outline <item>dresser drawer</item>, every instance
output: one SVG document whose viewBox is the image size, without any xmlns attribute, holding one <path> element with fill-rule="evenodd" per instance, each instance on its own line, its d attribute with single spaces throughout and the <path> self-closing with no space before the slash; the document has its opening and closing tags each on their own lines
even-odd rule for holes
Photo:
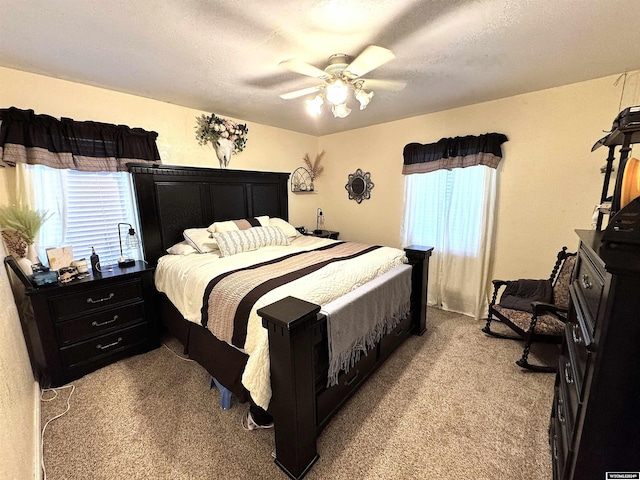
<svg viewBox="0 0 640 480">
<path fill-rule="evenodd" d="M 550 432 L 550 441 L 552 461 L 554 469 L 554 478 L 561 478 L 564 470 L 564 466 L 568 453 L 568 449 L 566 444 L 564 441 L 563 427 L 558 416 L 560 413 L 558 410 L 558 391 L 556 387 L 556 395 L 551 419 Z"/>
<path fill-rule="evenodd" d="M 143 321 L 144 319 L 144 306 L 142 302 L 128 305 L 119 308 L 95 313 L 63 322 L 58 323 L 56 326 L 59 338 L 61 344 L 67 344 L 105 333 L 116 328 L 120 328 L 125 325 Z"/>
<path fill-rule="evenodd" d="M 63 360 L 67 367 L 71 368 L 79 364 L 96 360 L 101 357 L 109 356 L 122 351 L 146 341 L 148 337 L 148 326 L 145 322 L 137 325 L 114 332 L 110 334 L 100 336 L 68 347 L 64 347 L 60 350 Z"/>
<path fill-rule="evenodd" d="M 564 377 L 559 375 L 556 396 L 556 402 L 557 412 L 556 416 L 558 424 L 561 428 L 562 440 L 563 445 L 568 448 L 573 437 L 573 432 L 578 406 L 576 393 L 571 391 L 572 385 L 567 383 Z M 566 360 L 559 365 L 563 372 L 566 365 Z"/>
<path fill-rule="evenodd" d="M 567 346 L 567 350 L 576 376 L 575 377 L 576 384 L 580 398 L 582 398 L 584 388 L 585 376 L 590 362 L 595 350 L 595 344 L 586 324 L 584 312 L 580 302 L 575 298 L 575 294 L 571 291 L 572 302 L 568 317 L 568 321 L 565 327 L 565 342 Z"/>
<path fill-rule="evenodd" d="M 557 435 L 555 428 L 555 414 L 553 410 L 549 427 L 549 442 L 552 460 L 553 480 L 560 480 L 561 471 L 560 470 L 560 461 L 558 452 L 559 450 Z"/>
<path fill-rule="evenodd" d="M 573 283 L 577 288 L 577 291 L 584 302 L 586 308 L 585 315 L 586 322 L 592 334 L 595 324 L 595 320 L 597 317 L 598 309 L 604 286 L 604 280 L 585 254 L 581 252 L 577 266 L 575 279 Z"/>
<path fill-rule="evenodd" d="M 70 316 L 83 314 L 90 311 L 107 307 L 135 300 L 142 299 L 142 287 L 139 279 L 135 279 L 131 281 L 122 283 L 115 283 L 80 293 L 55 298 L 51 300 L 52 308 L 57 321 Z"/>
</svg>

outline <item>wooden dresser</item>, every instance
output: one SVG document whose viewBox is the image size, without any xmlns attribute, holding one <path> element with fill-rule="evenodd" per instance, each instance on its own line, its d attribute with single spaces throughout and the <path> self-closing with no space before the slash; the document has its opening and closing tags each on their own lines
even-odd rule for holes
<svg viewBox="0 0 640 480">
<path fill-rule="evenodd" d="M 577 231 L 580 241 L 579 255 L 570 289 L 571 298 L 569 316 L 558 366 L 549 432 L 553 466 L 553 478 L 567 480 L 604 480 L 608 478 L 639 478 L 607 476 L 607 472 L 640 472 L 640 246 L 627 245 L 616 248 L 601 245 L 602 231 Z"/>
<path fill-rule="evenodd" d="M 34 315 L 21 315 L 23 328 L 35 375 L 42 388 L 60 386 L 126 356 L 147 351 L 160 345 L 154 304 L 153 269 L 138 261 L 134 266 L 126 268 L 113 267 L 110 271 L 73 281 L 67 284 L 26 290 Z"/>
</svg>

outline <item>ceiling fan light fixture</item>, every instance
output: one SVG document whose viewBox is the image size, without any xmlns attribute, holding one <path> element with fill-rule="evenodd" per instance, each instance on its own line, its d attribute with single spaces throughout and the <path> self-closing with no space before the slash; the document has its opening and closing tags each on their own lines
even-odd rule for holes
<svg viewBox="0 0 640 480">
<path fill-rule="evenodd" d="M 364 110 L 371 100 L 374 95 L 374 91 L 367 92 L 361 89 L 359 89 L 355 91 L 355 95 L 356 101 L 357 99 L 360 104 L 360 110 Z"/>
<path fill-rule="evenodd" d="M 340 103 L 342 104 L 332 106 L 332 112 L 335 118 L 344 118 L 348 116 L 351 112 L 351 109 L 347 107 L 346 103 Z"/>
<path fill-rule="evenodd" d="M 329 82 L 326 87 L 326 96 L 327 100 L 335 106 L 343 104 L 346 102 L 349 90 L 349 85 L 339 78 Z"/>
<path fill-rule="evenodd" d="M 313 115 L 320 116 L 322 113 L 322 107 L 324 103 L 324 99 L 322 94 L 317 94 L 314 98 L 305 100 L 305 102 L 308 112 Z"/>
<path fill-rule="evenodd" d="M 346 107 L 351 95 L 359 102 L 360 110 L 365 110 L 374 95 L 373 89 L 399 91 L 407 84 L 401 81 L 393 80 L 367 79 L 362 76 L 394 59 L 395 55 L 388 49 L 374 45 L 368 45 L 354 60 L 347 54 L 340 53 L 331 55 L 327 66 L 322 70 L 317 67 L 296 59 L 286 60 L 279 64 L 293 72 L 318 79 L 321 83 L 314 86 L 286 93 L 279 95 L 283 99 L 287 100 L 310 95 L 316 95 L 304 101 L 308 112 L 316 116 L 321 115 L 325 103 L 329 103 L 334 117 L 339 118 L 345 118 L 351 113 L 351 109 Z M 367 90 L 363 88 L 366 84 Z"/>
</svg>

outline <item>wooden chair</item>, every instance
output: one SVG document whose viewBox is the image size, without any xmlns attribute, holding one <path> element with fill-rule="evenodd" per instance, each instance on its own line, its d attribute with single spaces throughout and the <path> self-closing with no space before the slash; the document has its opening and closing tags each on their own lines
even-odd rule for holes
<svg viewBox="0 0 640 480">
<path fill-rule="evenodd" d="M 572 272 L 576 257 L 576 253 L 567 253 L 567 247 L 563 247 L 559 253 L 551 274 L 548 280 L 523 280 L 513 281 L 493 280 L 494 290 L 491 302 L 488 309 L 488 316 L 486 324 L 482 331 L 489 335 L 500 338 L 520 340 L 524 340 L 525 344 L 522 357 L 515 363 L 525 369 L 542 372 L 552 372 L 556 370 L 555 366 L 546 366 L 530 364 L 528 360 L 531 346 L 534 342 L 561 343 L 564 333 L 569 301 L 569 286 Z M 545 283 L 551 289 L 550 301 L 534 300 L 535 295 L 518 297 L 522 290 L 528 290 L 522 286 L 535 284 L 526 282 L 539 282 L 538 292 L 546 289 Z M 494 319 L 506 325 L 516 333 L 518 337 L 501 334 L 491 330 L 491 323 Z M 497 295 L 504 286 L 500 302 L 496 303 Z"/>
</svg>

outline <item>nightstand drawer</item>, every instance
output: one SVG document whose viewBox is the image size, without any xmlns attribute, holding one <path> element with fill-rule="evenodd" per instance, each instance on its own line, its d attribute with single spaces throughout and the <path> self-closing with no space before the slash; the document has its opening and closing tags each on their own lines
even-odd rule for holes
<svg viewBox="0 0 640 480">
<path fill-rule="evenodd" d="M 102 334 L 115 328 L 119 328 L 125 325 L 143 321 L 144 319 L 144 306 L 142 302 L 138 303 L 77 318 L 63 322 L 57 324 L 58 335 L 61 343 L 66 344 Z"/>
<path fill-rule="evenodd" d="M 88 362 L 98 359 L 99 357 L 111 355 L 143 342 L 147 341 L 148 333 L 148 325 L 143 323 L 124 329 L 67 347 L 61 349 L 62 358 L 67 367 L 72 367 L 84 362 Z"/>
<path fill-rule="evenodd" d="M 90 311 L 111 306 L 130 301 L 142 299 L 142 290 L 139 278 L 135 280 L 123 283 L 117 283 L 83 292 L 53 299 L 51 302 L 53 311 L 57 321 L 70 316 L 83 314 Z"/>
</svg>

